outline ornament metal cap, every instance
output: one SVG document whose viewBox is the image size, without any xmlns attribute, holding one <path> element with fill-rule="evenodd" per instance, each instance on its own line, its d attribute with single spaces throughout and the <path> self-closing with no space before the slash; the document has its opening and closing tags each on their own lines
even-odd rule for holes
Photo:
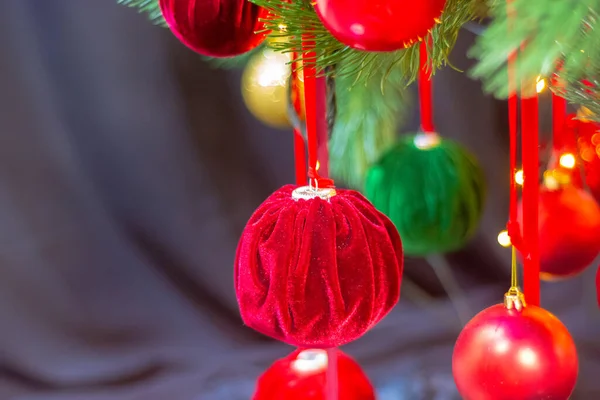
<svg viewBox="0 0 600 400">
<path fill-rule="evenodd" d="M 414 143 L 416 147 L 422 150 L 427 150 L 435 147 L 439 145 L 442 139 L 436 133 L 432 132 L 426 133 L 420 133 L 416 135 L 414 139 Z"/>
<path fill-rule="evenodd" d="M 296 201 L 300 199 L 307 200 L 313 199 L 318 197 L 324 200 L 328 201 L 337 194 L 335 188 L 317 188 L 310 186 L 303 186 L 295 189 L 292 193 L 292 198 Z"/>
<path fill-rule="evenodd" d="M 511 287 L 505 295 L 504 298 L 504 303 L 505 307 L 509 310 L 513 310 L 522 311 L 526 306 L 525 297 L 523 293 L 516 287 Z"/>
</svg>

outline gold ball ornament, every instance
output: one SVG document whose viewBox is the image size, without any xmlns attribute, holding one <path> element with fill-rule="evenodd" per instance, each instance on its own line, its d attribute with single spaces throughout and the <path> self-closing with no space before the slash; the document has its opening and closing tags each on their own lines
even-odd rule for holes
<svg viewBox="0 0 600 400">
<path fill-rule="evenodd" d="M 289 99 L 288 101 L 289 91 L 288 86 L 290 82 L 291 74 L 290 58 L 288 54 L 279 53 L 269 48 L 265 48 L 250 59 L 244 71 L 242 78 L 242 96 L 249 111 L 259 120 L 269 126 L 282 129 L 292 127 L 288 115 Z"/>
</svg>

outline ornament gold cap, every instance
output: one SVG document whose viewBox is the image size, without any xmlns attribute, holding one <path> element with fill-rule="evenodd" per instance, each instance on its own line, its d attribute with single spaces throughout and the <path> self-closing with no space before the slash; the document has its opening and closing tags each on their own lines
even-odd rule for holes
<svg viewBox="0 0 600 400">
<path fill-rule="evenodd" d="M 337 194 L 335 188 L 317 188 L 310 186 L 303 186 L 295 189 L 292 193 L 292 198 L 297 201 L 301 199 L 306 200 L 310 200 L 318 197 L 324 200 L 328 201 Z"/>
<path fill-rule="evenodd" d="M 504 298 L 504 304 L 507 309 L 512 310 L 522 311 L 526 306 L 525 297 L 523 293 L 516 287 L 511 287 L 505 295 Z"/>
<path fill-rule="evenodd" d="M 414 143 L 416 147 L 422 150 L 427 150 L 435 147 L 439 145 L 442 139 L 436 133 L 432 132 L 426 133 L 420 133 L 416 135 L 414 139 Z"/>
</svg>

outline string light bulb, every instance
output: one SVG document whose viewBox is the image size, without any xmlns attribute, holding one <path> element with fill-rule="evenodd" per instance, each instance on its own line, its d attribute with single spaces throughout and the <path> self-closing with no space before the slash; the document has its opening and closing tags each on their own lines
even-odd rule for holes
<svg viewBox="0 0 600 400">
<path fill-rule="evenodd" d="M 498 243 L 503 247 L 507 248 L 511 246 L 511 240 L 507 230 L 502 230 L 498 235 Z"/>
<path fill-rule="evenodd" d="M 516 184 L 521 185 L 523 185 L 524 181 L 524 174 L 522 170 L 518 170 L 515 174 L 515 180 Z"/>
<path fill-rule="evenodd" d="M 536 91 L 538 94 L 543 92 L 545 90 L 546 86 L 546 80 L 540 76 L 538 76 L 536 80 Z"/>
<path fill-rule="evenodd" d="M 568 169 L 572 169 L 574 168 L 576 164 L 576 160 L 574 155 L 570 153 L 566 153 L 561 156 L 559 162 L 561 166 Z"/>
</svg>

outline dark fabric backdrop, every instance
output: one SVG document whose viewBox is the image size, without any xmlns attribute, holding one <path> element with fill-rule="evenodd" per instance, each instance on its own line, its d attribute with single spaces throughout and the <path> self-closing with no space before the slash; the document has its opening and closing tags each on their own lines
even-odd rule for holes
<svg viewBox="0 0 600 400">
<path fill-rule="evenodd" d="M 232 262 L 237 239 L 250 213 L 270 192 L 293 179 L 292 134 L 263 127 L 246 112 L 239 96 L 239 73 L 212 70 L 161 28 L 154 27 L 132 10 L 117 6 L 115 0 L 3 0 L 0 4 L 0 310 L 0 400 L 248 400 L 256 377 L 274 360 L 292 349 L 254 334 L 240 323 L 232 283 Z M 346 350 L 358 358 L 380 390 L 380 399 L 457 399 L 450 373 L 451 348 L 461 326 L 431 267 L 421 260 L 408 260 L 402 302 L 386 320 Z M 449 68 L 436 76 L 436 117 L 441 132 L 470 146 L 483 162 L 491 191 L 480 234 L 464 251 L 445 258 L 469 295 L 461 310 L 469 316 L 490 304 L 500 301 L 508 283 L 508 254 L 495 241 L 505 222 L 507 203 L 507 162 L 504 106 L 482 95 L 479 84 Z M 580 346 L 582 371 L 577 399 L 600 399 L 598 335 L 600 331 L 591 271 L 582 278 L 543 287 L 544 303 L 570 327 Z M 455 66 L 465 70 L 471 63 L 464 56 L 474 36 L 464 32 L 455 51 Z M 436 299 L 419 304 L 419 290 Z"/>
</svg>

